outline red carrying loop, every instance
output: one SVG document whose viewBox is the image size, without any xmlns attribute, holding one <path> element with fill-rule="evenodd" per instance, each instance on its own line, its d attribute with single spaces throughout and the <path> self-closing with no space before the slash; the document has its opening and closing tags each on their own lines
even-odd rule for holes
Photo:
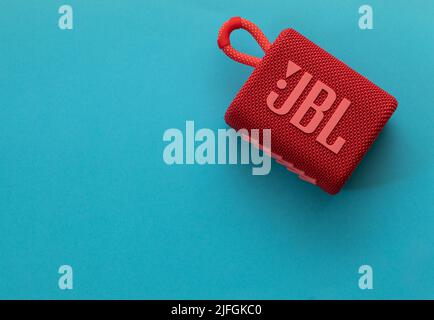
<svg viewBox="0 0 434 320">
<path fill-rule="evenodd" d="M 249 32 L 255 39 L 263 50 L 267 51 L 271 45 L 267 38 L 259 28 L 253 23 L 247 20 L 240 17 L 233 17 L 223 24 L 219 32 L 218 37 L 218 44 L 219 48 L 223 50 L 226 55 L 232 59 L 241 63 L 255 67 L 261 60 L 260 58 L 249 55 L 238 51 L 231 46 L 230 39 L 230 35 L 233 30 L 239 29 L 243 29 Z"/>
</svg>

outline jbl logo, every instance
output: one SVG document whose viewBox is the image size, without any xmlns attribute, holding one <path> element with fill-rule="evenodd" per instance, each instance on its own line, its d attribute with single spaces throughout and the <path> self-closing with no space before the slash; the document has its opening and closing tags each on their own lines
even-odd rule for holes
<svg viewBox="0 0 434 320">
<path fill-rule="evenodd" d="M 317 80 L 308 94 L 296 112 L 291 119 L 290 123 L 304 132 L 309 134 L 314 132 L 324 118 L 324 112 L 330 109 L 336 99 L 336 94 L 334 90 L 319 80 Z M 332 145 L 327 142 L 329 136 L 350 105 L 349 99 L 343 98 L 334 113 L 316 138 L 317 141 L 332 151 L 336 154 L 340 151 L 346 140 L 339 136 Z M 304 72 L 299 81 L 286 100 L 280 107 L 274 106 L 279 94 L 273 91 L 267 96 L 267 105 L 270 110 L 279 115 L 287 114 L 297 101 L 312 79 L 312 75 L 308 72 Z M 277 87 L 281 90 L 285 89 L 287 85 L 286 79 L 297 74 L 301 71 L 301 67 L 289 60 L 287 68 L 286 77 L 277 81 Z M 315 113 L 307 124 L 303 125 L 302 120 L 311 108 Z M 326 95 L 321 104 L 316 102 L 321 94 L 325 93 Z"/>
</svg>

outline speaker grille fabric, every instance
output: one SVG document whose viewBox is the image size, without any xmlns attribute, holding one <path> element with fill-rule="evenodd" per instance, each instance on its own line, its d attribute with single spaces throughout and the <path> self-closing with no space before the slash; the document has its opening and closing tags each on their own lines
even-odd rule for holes
<svg viewBox="0 0 434 320">
<path fill-rule="evenodd" d="M 315 183 L 329 193 L 334 194 L 340 190 L 361 160 L 397 107 L 397 102 L 395 98 L 303 36 L 293 29 L 287 29 L 282 32 L 271 46 L 228 108 L 225 117 L 226 123 L 235 129 L 271 129 L 272 142 L 271 147 L 272 152 L 279 162 L 295 168 L 297 172 L 302 172 L 301 177 L 305 180 Z M 324 118 L 314 132 L 309 134 L 305 133 L 290 123 L 290 120 L 317 80 L 320 80 L 336 92 L 336 100 L 328 111 L 324 112 Z M 267 106 L 266 100 L 271 91 L 279 92 L 279 96 L 276 101 L 276 105 L 282 104 L 300 79 L 304 71 L 314 76 L 295 104 L 286 115 L 279 115 L 271 111 Z M 351 104 L 330 135 L 327 141 L 332 144 L 339 135 L 346 140 L 341 150 L 336 154 L 318 142 L 316 138 L 330 118 L 343 98 L 350 100 Z M 301 67 L 302 72 L 288 78 L 286 88 L 281 90 L 276 87 L 277 81 L 285 77 L 287 66 L 289 60 Z M 308 122 L 314 112 L 308 113 L 303 121 Z"/>
</svg>

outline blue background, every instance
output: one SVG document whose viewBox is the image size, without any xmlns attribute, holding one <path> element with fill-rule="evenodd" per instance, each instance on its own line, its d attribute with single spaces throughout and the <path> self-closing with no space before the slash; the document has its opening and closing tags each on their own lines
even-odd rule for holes
<svg viewBox="0 0 434 320">
<path fill-rule="evenodd" d="M 59 30 L 57 9 L 64 1 L 1 1 L 0 8 L 0 298 L 119 298 L 170 299 L 253 298 L 257 299 L 434 298 L 433 121 L 434 107 L 433 58 L 434 1 L 368 1 L 374 11 L 374 30 L 359 30 L 359 7 L 362 1 L 68 1 L 74 10 L 74 31 Z M 253 69 L 233 62 L 216 47 L 216 34 L 223 21 L 238 14 L 257 23 L 272 41 L 280 31 L 291 26 L 394 95 L 399 100 L 398 110 L 340 195 L 332 196 L 292 175 L 274 162 L 269 176 L 251 176 L 251 165 L 167 166 L 162 160 L 164 131 L 169 128 L 183 129 L 187 120 L 194 120 L 196 128 L 226 128 L 223 113 Z M 74 290 L 59 291 L 57 268 L 64 263 L 74 268 Z M 358 267 L 366 263 L 374 268 L 374 291 L 358 289 Z M 232 36 L 234 46 L 257 56 L 261 51 L 247 33 L 239 31 Z"/>
</svg>

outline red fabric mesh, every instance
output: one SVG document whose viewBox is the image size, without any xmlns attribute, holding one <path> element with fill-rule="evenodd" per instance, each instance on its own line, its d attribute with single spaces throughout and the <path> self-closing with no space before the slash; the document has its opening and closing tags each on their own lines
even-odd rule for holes
<svg viewBox="0 0 434 320">
<path fill-rule="evenodd" d="M 236 129 L 245 128 L 249 130 L 270 128 L 272 135 L 271 150 L 285 161 L 290 162 L 294 167 L 303 171 L 306 176 L 316 180 L 316 184 L 329 193 L 334 194 L 340 190 L 360 161 L 396 108 L 398 103 L 395 98 L 303 36 L 293 29 L 288 29 L 283 31 L 272 45 L 228 108 L 225 117 L 226 123 Z M 313 133 L 307 135 L 289 122 L 292 117 L 316 81 L 320 80 L 335 90 L 337 97 L 331 108 L 324 113 L 324 118 Z M 275 105 L 281 105 L 298 82 L 303 72 L 309 72 L 313 78 L 292 109 L 286 115 L 277 115 L 267 107 L 266 98 L 272 90 L 281 93 Z M 347 141 L 337 155 L 315 140 L 318 134 L 326 124 L 343 98 L 349 99 L 352 103 L 330 135 L 328 141 L 332 144 L 339 135 Z M 302 72 L 287 79 L 288 86 L 283 90 L 276 89 L 276 81 L 285 77 L 288 59 L 302 67 Z"/>
<path fill-rule="evenodd" d="M 224 53 L 232 59 L 240 63 L 248 65 L 253 67 L 257 66 L 260 62 L 261 60 L 260 58 L 245 54 L 240 52 L 235 49 L 230 45 L 223 47 L 223 49 Z"/>
<path fill-rule="evenodd" d="M 265 52 L 270 48 L 270 42 L 259 28 L 252 22 L 248 20 L 238 17 L 234 17 L 223 24 L 219 31 L 218 36 L 218 41 L 223 40 L 226 36 L 229 37 L 227 31 L 233 23 L 238 24 L 237 28 L 241 28 L 249 32 Z M 227 56 L 236 61 L 241 63 L 255 67 L 261 62 L 261 59 L 238 51 L 232 47 L 229 40 L 222 49 Z M 219 45 L 220 48 L 220 42 Z"/>
<path fill-rule="evenodd" d="M 241 24 L 242 28 L 250 32 L 254 38 L 258 43 L 263 50 L 266 51 L 270 48 L 270 43 L 266 36 L 263 33 L 254 23 L 246 19 L 241 18 Z"/>
</svg>

